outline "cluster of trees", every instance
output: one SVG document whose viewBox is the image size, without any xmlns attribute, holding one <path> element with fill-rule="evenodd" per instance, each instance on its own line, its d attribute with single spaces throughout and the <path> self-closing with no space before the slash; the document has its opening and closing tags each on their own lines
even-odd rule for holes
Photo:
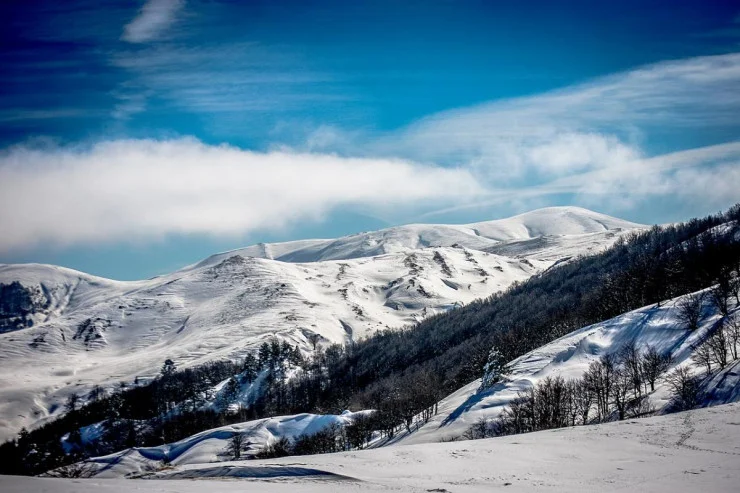
<svg viewBox="0 0 740 493">
<path fill-rule="evenodd" d="M 548 377 L 517 396 L 496 420 L 482 420 L 474 424 L 466 433 L 465 437 L 473 439 L 589 424 L 642 416 L 652 411 L 648 395 L 653 390 L 658 379 L 670 367 L 670 356 L 659 353 L 653 346 L 641 353 L 634 345 L 628 345 L 616 354 L 606 354 L 592 363 L 582 378 L 566 380 L 561 377 Z"/>
<path fill-rule="evenodd" d="M 430 372 L 437 374 L 442 394 L 448 394 L 482 375 L 491 347 L 498 347 L 502 361 L 510 361 L 527 352 L 585 325 L 596 323 L 637 308 L 708 287 L 740 269 L 740 243 L 737 238 L 740 207 L 736 206 L 726 213 L 667 227 L 655 228 L 628 236 L 603 253 L 558 266 L 500 293 L 452 311 L 432 317 L 407 330 L 383 332 L 338 351 L 343 353 L 329 369 L 328 379 L 330 383 L 318 398 L 318 407 L 328 409 L 361 404 L 369 388 L 383 385 L 400 377 L 413 379 L 412 374 Z M 715 228 L 721 224 L 730 224 L 730 228 Z"/>
<path fill-rule="evenodd" d="M 376 409 L 375 429 L 389 436 L 412 427 L 417 420 L 430 419 L 440 398 L 481 376 L 492 346 L 497 348 L 500 361 L 509 361 L 571 331 L 646 305 L 724 282 L 731 294 L 740 266 L 740 204 L 725 213 L 662 228 L 658 227 L 623 238 L 605 252 L 565 263 L 499 293 L 400 330 L 379 332 L 372 337 L 343 346 L 315 347 L 311 357 L 303 357 L 298 349 L 277 341 L 263 344 L 255 355 L 248 356 L 244 362 L 220 362 L 180 371 L 168 364 L 159 378 L 151 382 L 88 398 L 84 407 L 75 401 L 67 414 L 0 447 L 0 473 L 34 474 L 86 455 L 98 455 L 132 445 L 143 446 L 170 442 L 212 427 L 270 416 L 303 412 L 339 413 L 346 409 Z M 259 378 L 259 398 L 235 412 L 202 408 L 204 403 L 214 399 L 213 388 L 218 382 L 232 378 L 220 397 L 226 402 L 238 400 L 240 387 Z M 102 420 L 108 424 L 106 436 L 95 443 L 75 446 L 66 455 L 61 446 L 61 436 Z"/>
<path fill-rule="evenodd" d="M 693 348 L 692 358 L 696 363 L 705 368 L 707 375 L 711 375 L 713 371 L 722 370 L 733 361 L 737 360 L 740 347 L 740 317 L 737 311 L 730 311 L 731 296 L 735 298 L 735 303 L 740 305 L 740 294 L 738 290 L 728 289 L 728 285 L 733 287 L 739 284 L 735 278 L 726 284 L 721 282 L 707 293 L 695 296 L 696 300 L 690 300 L 687 305 L 695 303 L 702 304 L 702 300 L 708 296 L 711 303 L 721 315 L 720 319 L 712 328 L 705 339 Z M 701 319 L 701 312 L 697 319 L 696 326 Z"/>
<path fill-rule="evenodd" d="M 103 455 L 133 446 L 153 446 L 178 440 L 207 429 L 261 417 L 256 409 L 240 409 L 235 413 L 223 406 L 220 411 L 205 405 L 218 398 L 214 388 L 222 381 L 229 380 L 219 397 L 225 405 L 239 398 L 239 388 L 256 380 L 261 373 L 266 373 L 274 380 L 285 379 L 286 367 L 303 362 L 303 358 L 298 348 L 287 343 L 274 340 L 262 344 L 256 354 L 248 354 L 243 362 L 217 361 L 186 369 L 178 369 L 172 360 L 166 360 L 158 377 L 147 383 L 138 382 L 131 386 L 123 383 L 111 392 L 96 386 L 87 396 L 71 394 L 65 405 L 66 414 L 32 431 L 22 430 L 18 438 L 0 445 L 0 474 L 38 474 L 94 456 Z M 104 422 L 104 432 L 99 438 L 89 441 L 82 441 L 81 429 L 87 426 Z"/>
</svg>

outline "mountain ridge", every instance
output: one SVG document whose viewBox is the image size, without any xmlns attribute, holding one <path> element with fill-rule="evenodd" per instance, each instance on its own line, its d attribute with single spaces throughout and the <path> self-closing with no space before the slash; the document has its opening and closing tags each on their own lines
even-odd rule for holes
<svg viewBox="0 0 740 493">
<path fill-rule="evenodd" d="M 313 261 L 300 263 L 247 255 L 260 245 L 215 255 L 169 274 L 140 281 L 116 281 L 57 266 L 38 264 L 0 264 L 0 285 L 8 292 L 0 298 L 0 362 L 6 370 L 0 381 L 0 434 L 4 437 L 61 413 L 62 403 L 73 393 L 84 395 L 97 385 L 108 387 L 156 375 L 165 359 L 172 359 L 182 368 L 214 360 L 240 358 L 266 340 L 277 337 L 310 352 L 313 342 L 342 344 L 368 336 L 380 330 L 397 329 L 502 290 L 571 257 L 599 252 L 638 225 L 588 211 L 568 207 L 535 211 L 508 219 L 476 224 L 490 235 L 507 235 L 517 240 L 501 241 L 480 236 L 468 227 L 404 226 L 331 240 L 331 245 L 317 253 L 315 240 L 289 243 L 295 261 L 299 253 Z M 501 254 L 489 250 L 508 246 L 514 251 Z M 531 238 L 537 232 L 560 233 L 552 236 Z M 279 250 L 272 245 L 263 245 L 260 251 Z"/>
<path fill-rule="evenodd" d="M 575 206 L 557 206 L 538 209 L 506 218 L 463 224 L 433 224 L 415 223 L 348 235 L 332 239 L 309 239 L 275 243 L 262 243 L 215 254 L 184 269 L 202 266 L 234 254 L 291 262 L 312 262 L 326 260 L 343 260 L 365 256 L 370 256 L 412 249 L 436 246 L 451 246 L 461 241 L 470 243 L 465 247 L 484 250 L 506 241 L 531 239 L 536 237 L 587 234 L 613 230 L 646 228 L 646 225 L 631 222 Z M 380 242 L 378 237 L 385 239 L 384 247 L 389 240 L 397 243 L 397 249 L 377 251 L 371 248 Z M 368 245 L 366 251 L 358 248 L 349 252 L 337 245 L 342 243 Z M 448 235 L 428 238 L 423 235 L 442 228 Z M 328 250 L 328 255 L 320 255 Z M 267 256 L 267 251 L 275 252 Z"/>
</svg>

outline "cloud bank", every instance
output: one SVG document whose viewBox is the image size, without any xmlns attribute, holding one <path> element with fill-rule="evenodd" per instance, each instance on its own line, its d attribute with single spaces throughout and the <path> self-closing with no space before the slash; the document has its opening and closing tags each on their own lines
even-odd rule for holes
<svg viewBox="0 0 740 493">
<path fill-rule="evenodd" d="M 484 191 L 467 170 L 425 166 L 397 159 L 344 158 L 325 154 L 257 153 L 226 146 L 211 146 L 187 138 L 166 141 L 126 140 L 102 142 L 87 148 L 47 147 L 43 149 L 17 146 L 0 153 L 0 223 L 4 232 L 0 237 L 0 252 L 45 243 L 62 246 L 87 242 L 117 241 L 143 238 L 150 239 L 173 233 L 194 234 L 237 235 L 257 229 L 274 229 L 289 226 L 305 220 L 317 220 L 334 208 L 357 205 L 383 209 L 430 203 L 444 204 L 464 197 L 470 201 Z"/>
<path fill-rule="evenodd" d="M 121 39 L 130 43 L 144 43 L 156 39 L 175 21 L 176 15 L 180 9 L 184 6 L 184 0 L 147 0 L 133 20 L 124 26 L 124 30 Z"/>
</svg>

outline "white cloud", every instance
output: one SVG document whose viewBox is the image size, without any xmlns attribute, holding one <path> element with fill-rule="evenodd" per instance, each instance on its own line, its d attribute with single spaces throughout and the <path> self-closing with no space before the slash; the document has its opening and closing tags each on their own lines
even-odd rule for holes
<svg viewBox="0 0 740 493">
<path fill-rule="evenodd" d="M 158 38 L 175 20 L 176 13 L 184 6 L 184 0 L 147 0 L 133 20 L 124 26 L 124 30 L 121 39 L 131 43 L 143 43 Z"/>
<path fill-rule="evenodd" d="M 572 203 L 601 210 L 620 211 L 634 211 L 639 208 L 650 208 L 652 204 L 690 205 L 692 210 L 706 212 L 715 212 L 740 201 L 738 186 L 740 182 L 740 141 L 698 148 L 645 158 L 641 157 L 628 158 L 614 166 L 573 173 L 535 185 L 489 188 L 485 197 L 475 202 L 426 212 L 423 217 L 429 217 L 474 208 L 500 207 L 516 202 L 518 211 L 549 205 L 553 196 L 569 196 Z"/>
<path fill-rule="evenodd" d="M 258 229 L 272 229 L 295 225 L 298 221 L 318 220 L 331 210 L 345 206 L 358 205 L 382 210 L 428 203 L 441 204 L 475 199 L 482 191 L 469 171 L 425 166 L 402 160 L 346 158 L 322 154 L 256 153 L 227 146 L 209 146 L 193 139 L 179 139 L 167 141 L 127 140 L 103 142 L 85 149 L 48 146 L 42 149 L 17 146 L 0 152 L 0 252 L 42 243 L 61 245 L 160 237 L 168 233 L 235 235 Z"/>
<path fill-rule="evenodd" d="M 382 137 L 374 146 L 381 152 L 421 160 L 455 164 L 474 163 L 498 182 L 515 183 L 518 178 L 530 179 L 594 168 L 619 166 L 621 161 L 631 161 L 642 153 L 643 142 L 694 129 L 705 131 L 730 126 L 737 126 L 740 107 L 740 52 L 727 55 L 700 57 L 651 65 L 561 90 L 534 96 L 497 101 L 477 106 L 439 113 L 423 119 L 396 133 Z"/>
<path fill-rule="evenodd" d="M 573 201 L 603 210 L 632 210 L 657 197 L 667 200 L 692 200 L 705 205 L 701 210 L 725 207 L 740 199 L 732 187 L 726 187 L 727 180 L 736 177 L 740 161 L 737 141 L 722 144 L 722 138 L 713 135 L 737 135 L 740 123 L 740 52 L 659 63 L 544 94 L 498 101 L 434 114 L 397 131 L 382 135 L 359 137 L 333 129 L 310 134 L 305 147 L 317 149 L 315 135 L 332 137 L 319 139 L 323 149 L 339 149 L 348 154 L 400 156 L 420 162 L 430 162 L 469 169 L 492 194 L 482 205 L 500 204 L 515 197 L 523 208 L 542 205 L 543 197 L 568 194 Z M 694 134 L 702 134 L 707 147 L 685 150 Z M 687 176 L 699 184 L 717 183 L 710 190 L 691 186 Z M 655 152 L 656 148 L 682 149 L 686 151 L 661 155 Z"/>
</svg>

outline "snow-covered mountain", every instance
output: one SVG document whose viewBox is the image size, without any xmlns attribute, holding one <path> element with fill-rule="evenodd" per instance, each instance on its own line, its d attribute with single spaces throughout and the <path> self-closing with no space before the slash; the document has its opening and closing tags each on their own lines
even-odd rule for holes
<svg viewBox="0 0 740 493">
<path fill-rule="evenodd" d="M 393 439 L 375 439 L 370 448 L 408 449 L 397 445 L 429 445 L 461 438 L 468 428 L 479 420 L 496 418 L 518 393 L 549 377 L 581 378 L 590 364 L 605 354 L 616 354 L 627 345 L 634 344 L 642 352 L 650 345 L 660 352 L 672 356 L 669 371 L 681 365 L 698 374 L 703 371 L 691 358 L 696 344 L 717 328 L 717 323 L 721 316 L 706 298 L 703 304 L 703 317 L 698 329 L 690 331 L 679 320 L 679 307 L 686 296 L 655 305 L 651 305 L 578 330 L 520 357 L 509 364 L 510 369 L 503 382 L 486 389 L 480 389 L 481 380 L 475 381 L 439 402 L 439 413 L 428 422 L 419 422 L 419 427 L 412 426 L 412 433 L 402 432 Z M 162 458 L 167 456 L 174 469 L 163 472 L 161 477 L 197 477 L 208 469 L 213 476 L 233 476 L 230 468 L 238 464 L 213 466 L 215 462 L 223 463 L 231 460 L 227 451 L 229 439 L 236 433 L 242 434 L 246 440 L 245 455 L 256 452 L 281 438 L 293 439 L 302 434 L 314 433 L 331 424 L 348 424 L 357 416 L 368 411 L 337 416 L 304 414 L 257 420 L 204 431 L 175 443 L 153 447 L 126 449 L 108 456 L 91 459 L 87 462 L 97 478 L 115 478 L 138 476 L 160 469 Z M 740 359 L 703 381 L 704 405 L 721 405 L 740 401 Z M 660 378 L 649 397 L 657 413 L 664 412 L 671 398 L 665 378 Z M 555 434 L 598 434 L 606 425 L 587 425 L 580 432 L 552 431 L 544 432 L 545 436 Z M 377 453 L 393 455 L 394 452 L 362 451 L 352 455 L 367 459 Z M 516 435 L 515 441 L 528 440 L 531 435 Z M 249 461 L 251 469 L 261 467 L 262 463 Z M 740 306 L 733 306 L 730 313 L 740 313 Z M 466 449 L 479 445 L 466 442 Z M 512 438 L 499 438 L 499 442 Z"/>
<path fill-rule="evenodd" d="M 621 235 L 643 226 L 575 207 L 559 207 L 539 210 L 506 219 L 460 226 L 410 225 L 330 240 L 309 240 L 275 244 L 262 244 L 216 255 L 168 275 L 147 280 L 127 282 L 109 280 L 60 267 L 44 265 L 0 265 L 0 386 L 0 440 L 61 411 L 59 406 L 72 392 L 84 395 L 95 385 L 110 386 L 156 375 L 165 359 L 171 358 L 181 367 L 218 359 L 240 357 L 265 340 L 277 336 L 308 350 L 316 340 L 322 343 L 341 343 L 385 329 L 399 328 L 434 314 L 491 294 L 574 256 L 598 252 L 612 244 Z"/>
<path fill-rule="evenodd" d="M 558 243 L 557 238 L 596 234 L 645 227 L 640 225 L 578 207 L 551 207 L 533 211 L 505 219 L 461 225 L 414 224 L 357 234 L 331 240 L 307 240 L 270 244 L 260 244 L 216 255 L 197 265 L 217 263 L 226 257 L 236 254 L 244 256 L 280 260 L 286 262 L 313 262 L 331 260 L 342 260 L 415 250 L 431 247 L 449 247 L 457 245 L 474 250 L 485 251 L 502 247 L 502 243 L 519 242 L 551 236 L 557 245 L 567 247 L 573 237 Z"/>
</svg>

